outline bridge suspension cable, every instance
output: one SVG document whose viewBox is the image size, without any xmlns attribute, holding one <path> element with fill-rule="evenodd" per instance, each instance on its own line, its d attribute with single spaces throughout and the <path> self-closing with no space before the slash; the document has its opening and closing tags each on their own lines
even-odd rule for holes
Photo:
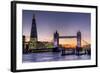
<svg viewBox="0 0 100 73">
<path fill-rule="evenodd" d="M 91 43 L 86 42 L 88 41 L 82 40 L 85 44 L 89 45 Z"/>
</svg>

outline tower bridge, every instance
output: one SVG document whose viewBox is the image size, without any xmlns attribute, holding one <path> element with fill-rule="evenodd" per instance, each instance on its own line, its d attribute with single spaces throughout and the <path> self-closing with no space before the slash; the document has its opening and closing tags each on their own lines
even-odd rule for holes
<svg viewBox="0 0 100 73">
<path fill-rule="evenodd" d="M 67 39 L 76 38 L 77 42 L 77 48 L 81 48 L 81 32 L 79 30 L 75 36 L 60 36 L 58 32 L 56 31 L 54 34 L 54 45 L 55 47 L 59 47 L 59 39 Z"/>
<path fill-rule="evenodd" d="M 65 49 L 62 48 L 62 49 L 60 49 L 59 44 L 59 39 L 67 39 L 76 38 L 77 42 L 76 48 L 74 49 L 67 49 L 67 51 L 71 52 L 71 54 L 75 54 L 79 55 L 81 50 L 82 53 L 82 49 L 84 53 L 85 51 L 85 54 L 90 52 L 90 50 L 83 50 L 81 43 L 82 41 L 82 37 L 80 36 L 82 36 L 80 31 L 77 32 L 76 35 L 72 36 L 60 36 L 58 32 L 56 31 L 54 34 L 54 45 L 55 49 L 54 47 L 55 51 L 54 49 L 55 53 L 56 51 L 60 51 L 61 50 L 63 56 L 64 55 L 66 54 L 65 50 L 66 51 Z M 67 54 L 68 54 L 69 53 L 67 53 Z"/>
</svg>

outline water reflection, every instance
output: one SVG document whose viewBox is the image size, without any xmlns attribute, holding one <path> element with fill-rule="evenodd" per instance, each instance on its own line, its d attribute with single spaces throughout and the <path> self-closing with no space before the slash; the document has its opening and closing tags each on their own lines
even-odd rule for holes
<svg viewBox="0 0 100 73">
<path fill-rule="evenodd" d="M 73 55 L 69 55 L 61 56 L 61 53 L 57 53 L 56 51 L 56 53 L 52 52 L 47 52 L 43 53 L 35 53 L 27 54 L 23 54 L 23 62 L 44 62 L 48 61 L 46 62 L 53 61 L 62 61 L 75 60 L 86 60 L 91 58 L 90 55 L 79 55 L 81 56 Z"/>
</svg>

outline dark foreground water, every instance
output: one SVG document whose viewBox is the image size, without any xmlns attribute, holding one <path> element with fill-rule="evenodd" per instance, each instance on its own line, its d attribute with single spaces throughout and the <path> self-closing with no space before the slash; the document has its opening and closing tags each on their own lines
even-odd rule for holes
<svg viewBox="0 0 100 73">
<path fill-rule="evenodd" d="M 61 56 L 61 53 L 47 52 L 43 53 L 33 53 L 27 54 L 23 54 L 23 55 L 22 59 L 23 57 L 22 61 L 25 62 L 43 62 L 56 61 L 62 61 L 75 60 L 87 60 L 91 58 L 90 55 L 79 55 L 81 56 L 73 55 L 69 55 Z"/>
</svg>

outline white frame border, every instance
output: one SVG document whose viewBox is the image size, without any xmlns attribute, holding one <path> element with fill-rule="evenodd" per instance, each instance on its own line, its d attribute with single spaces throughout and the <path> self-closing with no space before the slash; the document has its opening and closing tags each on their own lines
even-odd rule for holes
<svg viewBox="0 0 100 73">
<path fill-rule="evenodd" d="M 17 18 L 16 23 L 17 29 L 16 34 L 17 34 L 16 38 L 17 36 L 16 44 L 17 42 L 16 47 L 16 55 L 17 53 L 16 57 L 17 61 L 16 60 L 17 64 L 17 70 L 28 69 L 33 69 L 46 68 L 61 67 L 68 67 L 79 66 L 92 65 L 96 65 L 96 38 L 95 40 L 96 36 L 97 35 L 93 35 L 96 33 L 96 27 L 95 23 L 96 25 L 96 19 L 95 21 L 96 17 L 96 16 L 95 12 L 96 14 L 96 9 L 92 8 L 94 9 L 90 8 L 74 7 L 57 6 L 47 5 L 49 6 L 45 5 L 36 5 L 32 4 L 34 5 L 29 4 L 31 5 L 25 4 L 17 4 L 16 13 L 17 17 L 16 20 Z M 22 48 L 21 50 L 22 46 L 22 12 L 23 8 L 25 10 L 34 10 L 49 11 L 55 11 L 70 12 L 78 12 L 87 13 L 91 13 L 91 30 L 92 28 L 91 33 L 91 39 L 92 37 L 91 43 L 92 47 L 91 45 L 91 55 L 92 53 L 91 57 L 91 60 L 87 60 L 81 61 L 83 60 L 78 61 L 80 60 L 76 61 L 68 61 L 64 62 L 66 61 L 53 62 L 49 62 L 33 63 L 22 63 Z"/>
</svg>

